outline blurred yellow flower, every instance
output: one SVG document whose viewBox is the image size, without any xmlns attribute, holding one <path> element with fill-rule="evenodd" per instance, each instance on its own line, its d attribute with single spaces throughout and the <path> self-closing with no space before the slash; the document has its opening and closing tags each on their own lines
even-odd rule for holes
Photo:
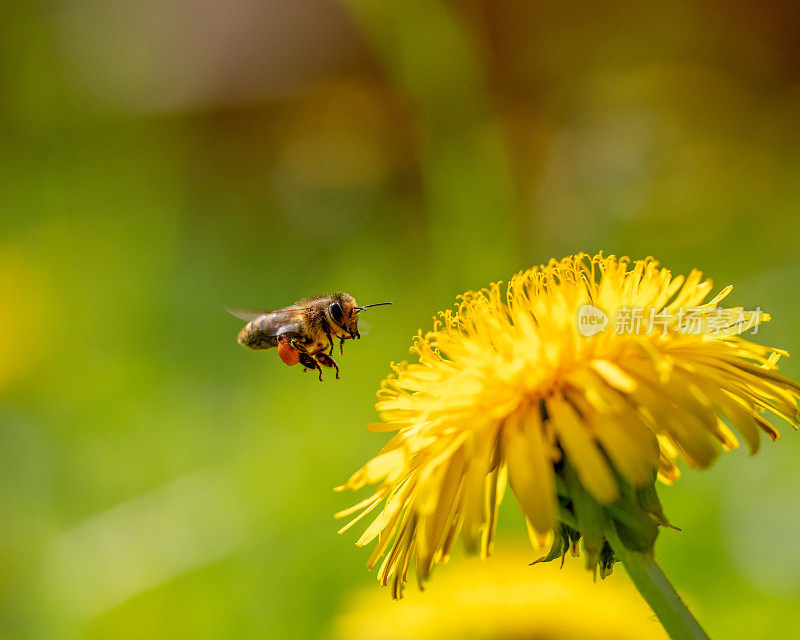
<svg viewBox="0 0 800 640">
<path fill-rule="evenodd" d="M 355 594 L 336 621 L 333 637 L 339 640 L 523 640 L 534 638 L 541 640 L 660 640 L 668 637 L 648 607 L 624 577 L 602 586 L 591 582 L 576 566 L 566 566 L 562 572 L 554 565 L 531 570 L 524 552 L 502 553 L 489 564 L 466 558 L 460 559 L 447 574 L 430 587 L 424 598 L 410 598 L 399 604 L 388 600 L 372 589 Z"/>
<path fill-rule="evenodd" d="M 506 287 L 496 283 L 484 290 L 463 294 L 455 311 L 441 312 L 428 334 L 419 333 L 411 350 L 419 355 L 419 363 L 400 363 L 383 383 L 376 406 L 384 422 L 369 427 L 376 431 L 399 431 L 386 446 L 339 490 L 379 483 L 374 494 L 336 516 L 358 515 L 343 530 L 383 505 L 357 544 L 379 540 L 367 564 L 371 568 L 385 555 L 377 576 L 382 585 L 391 582 L 398 598 L 413 558 L 418 582 L 428 578 L 435 564 L 445 562 L 460 533 L 468 551 L 490 554 L 498 507 L 508 481 L 524 512 L 535 544 L 553 543 L 548 560 L 577 549 L 581 537 L 588 567 L 607 576 L 615 560 L 605 533 L 610 525 L 628 549 L 650 553 L 660 525 L 667 525 L 653 485 L 657 476 L 669 484 L 679 475 L 676 459 L 681 458 L 691 467 L 707 467 L 721 451 L 739 446 L 728 424 L 736 428 L 754 453 L 759 445 L 759 429 L 775 440 L 779 434 L 762 413 L 766 411 L 797 424 L 800 386 L 775 372 L 782 350 L 762 346 L 742 337 L 770 318 L 766 313 L 717 307 L 731 287 L 705 303 L 713 284 L 698 271 L 675 277 L 651 258 L 637 261 L 581 254 L 515 275 Z"/>
<path fill-rule="evenodd" d="M 0 391 L 29 374 L 45 352 L 51 340 L 52 331 L 48 329 L 48 323 L 52 323 L 53 303 L 49 296 L 49 289 L 40 268 L 20 250 L 12 246 L 0 246 Z"/>
</svg>

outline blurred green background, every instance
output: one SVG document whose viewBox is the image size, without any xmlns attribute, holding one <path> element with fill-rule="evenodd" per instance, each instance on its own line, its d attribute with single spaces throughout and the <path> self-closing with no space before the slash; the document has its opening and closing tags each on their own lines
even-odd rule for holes
<svg viewBox="0 0 800 640">
<path fill-rule="evenodd" d="M 380 448 L 386 436 L 366 433 L 376 390 L 391 360 L 405 360 L 412 335 L 463 290 L 506 279 L 517 270 L 582 250 L 655 257 L 677 273 L 700 267 L 721 286 L 736 285 L 730 301 L 774 314 L 757 339 L 799 354 L 800 228 L 800 12 L 796 3 L 707 2 L 633 3 L 345 1 L 330 0 L 130 3 L 122 0 L 59 1 L 4 4 L 0 39 L 0 638 L 328 638 L 333 619 L 352 589 L 374 584 L 352 532 L 338 537 L 332 514 L 355 498 L 330 491 Z M 656 547 L 663 566 L 715 638 L 772 638 L 800 625 L 800 471 L 800 436 L 783 426 L 784 439 L 750 459 L 743 450 L 723 457 L 710 472 L 690 473 L 661 493 L 669 516 L 684 532 L 664 531 Z M 362 304 L 392 299 L 394 306 L 369 312 L 370 334 L 344 348 L 341 380 L 318 381 L 282 364 L 274 353 L 248 352 L 235 343 L 241 324 L 222 308 L 272 308 L 330 290 L 346 290 Z M 521 518 L 511 500 L 504 506 L 498 548 L 525 535 Z M 800 379 L 800 365 L 790 358 L 782 370 Z"/>
</svg>

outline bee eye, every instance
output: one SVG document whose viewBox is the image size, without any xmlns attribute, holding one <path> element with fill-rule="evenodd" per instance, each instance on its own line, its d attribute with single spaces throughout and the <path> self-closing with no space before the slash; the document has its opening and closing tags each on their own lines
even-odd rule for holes
<svg viewBox="0 0 800 640">
<path fill-rule="evenodd" d="M 344 319 L 342 309 L 338 302 L 334 302 L 330 304 L 329 309 L 332 318 L 336 323 L 341 325 Z"/>
</svg>

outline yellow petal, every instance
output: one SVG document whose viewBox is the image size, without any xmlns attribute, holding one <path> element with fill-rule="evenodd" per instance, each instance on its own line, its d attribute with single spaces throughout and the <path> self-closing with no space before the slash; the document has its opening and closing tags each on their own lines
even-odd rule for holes
<svg viewBox="0 0 800 640">
<path fill-rule="evenodd" d="M 636 381 L 615 364 L 607 360 L 593 360 L 590 364 L 593 369 L 599 373 L 609 386 L 625 393 L 631 393 L 635 391 L 637 386 Z"/>
<path fill-rule="evenodd" d="M 554 396 L 546 402 L 548 414 L 553 424 L 566 457 L 575 469 L 585 489 L 602 504 L 608 504 L 618 497 L 618 487 L 608 464 L 592 438 L 587 427 L 572 407 L 559 396 Z"/>
<path fill-rule="evenodd" d="M 657 438 L 644 421 L 630 406 L 623 403 L 615 403 L 619 410 L 615 413 L 604 413 L 594 412 L 590 414 L 590 407 L 586 401 L 571 394 L 570 398 L 582 409 L 587 406 L 586 414 L 592 415 L 588 425 L 617 470 L 634 486 L 643 486 L 652 482 L 654 472 L 658 469 L 660 454 Z"/>
<path fill-rule="evenodd" d="M 510 484 L 527 518 L 538 532 L 545 533 L 554 527 L 556 520 L 556 503 L 552 462 L 547 457 L 538 405 L 524 411 L 517 411 L 509 418 L 503 428 L 503 450 L 507 463 Z"/>
</svg>

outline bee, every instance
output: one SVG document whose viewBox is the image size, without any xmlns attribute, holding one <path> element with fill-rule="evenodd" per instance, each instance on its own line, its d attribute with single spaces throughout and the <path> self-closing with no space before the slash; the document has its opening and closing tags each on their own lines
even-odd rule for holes
<svg viewBox="0 0 800 640">
<path fill-rule="evenodd" d="M 278 355 L 284 363 L 290 366 L 301 363 L 305 370 L 316 370 L 322 381 L 322 367 L 335 368 L 337 380 L 340 369 L 333 358 L 334 340 L 338 339 L 341 356 L 345 340 L 361 338 L 358 329 L 358 314 L 366 308 L 392 304 L 388 301 L 358 307 L 354 298 L 345 292 L 305 298 L 288 307 L 269 312 L 249 312 L 229 311 L 235 316 L 248 322 L 238 335 L 238 344 L 257 350 L 278 347 Z"/>
</svg>

